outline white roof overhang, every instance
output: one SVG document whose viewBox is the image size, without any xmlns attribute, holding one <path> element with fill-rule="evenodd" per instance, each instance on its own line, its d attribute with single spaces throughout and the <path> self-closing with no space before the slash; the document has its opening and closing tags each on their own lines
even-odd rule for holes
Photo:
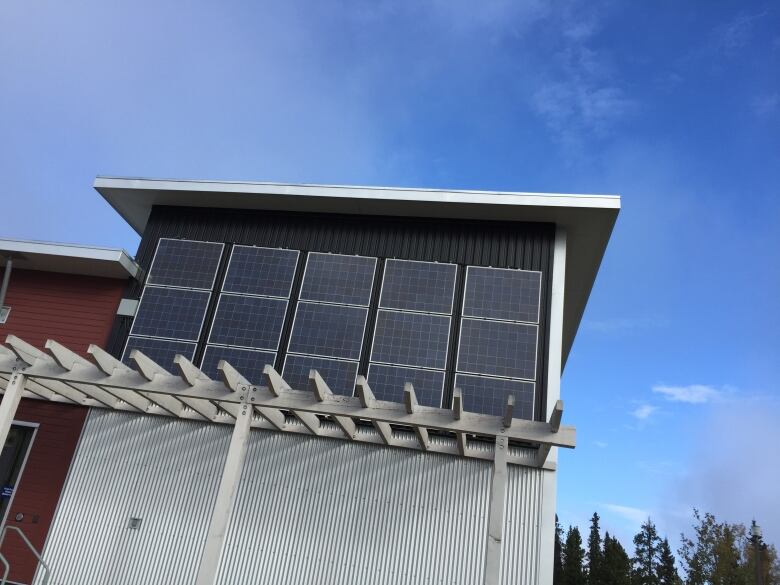
<svg viewBox="0 0 780 585">
<path fill-rule="evenodd" d="M 135 178 L 97 177 L 94 183 L 95 188 L 139 234 L 143 233 L 154 205 L 171 206 L 289 211 L 371 215 L 513 221 L 550 223 L 565 229 L 567 234 L 567 252 L 563 330 L 563 363 L 568 356 L 620 208 L 620 197 L 611 195 L 580 195 L 420 189 L 242 182 L 140 179 Z"/>
</svg>

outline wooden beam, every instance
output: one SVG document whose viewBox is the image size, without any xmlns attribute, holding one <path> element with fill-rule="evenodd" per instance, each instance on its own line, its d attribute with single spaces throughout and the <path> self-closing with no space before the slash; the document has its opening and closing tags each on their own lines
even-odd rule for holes
<svg viewBox="0 0 780 585">
<path fill-rule="evenodd" d="M 263 373 L 269 389 L 274 396 L 281 397 L 292 389 L 290 386 L 274 368 L 269 364 L 264 366 Z M 321 424 L 319 418 L 314 414 L 307 412 L 299 412 L 294 409 L 289 409 L 311 434 L 318 435 L 320 431 Z M 281 420 L 284 420 L 284 415 L 280 412 Z M 270 413 L 269 416 L 276 416 Z"/>
<path fill-rule="evenodd" d="M 369 386 L 365 377 L 361 375 L 356 379 L 356 390 L 360 403 L 363 408 L 372 408 L 376 402 L 375 396 Z M 372 424 L 377 432 L 382 441 L 386 445 L 391 445 L 393 442 L 392 429 L 388 423 L 375 420 L 371 420 Z"/>
<path fill-rule="evenodd" d="M 503 419 L 503 427 L 507 428 L 511 427 L 513 418 L 513 410 L 515 402 L 515 397 L 513 394 L 509 394 L 507 398 L 507 403 L 505 407 L 505 411 Z"/>
<path fill-rule="evenodd" d="M 332 399 L 333 393 L 317 370 L 311 370 L 309 376 L 309 385 L 316 399 L 321 402 Z M 335 416 L 333 418 L 347 439 L 354 439 L 357 431 L 356 425 L 351 417 Z"/>
<path fill-rule="evenodd" d="M 549 419 L 550 433 L 559 433 L 563 411 L 563 400 L 557 400 Z M 552 446 L 548 444 L 540 444 L 536 457 L 536 464 L 539 468 L 545 466 Z"/>
<path fill-rule="evenodd" d="M 453 392 L 453 412 L 455 420 L 461 420 L 464 412 L 464 407 L 463 403 L 462 390 L 456 387 Z"/>
<path fill-rule="evenodd" d="M 211 381 L 209 377 L 183 356 L 178 353 L 174 358 L 174 363 L 179 371 L 181 377 L 186 383 L 192 387 L 196 386 L 202 382 L 206 382 Z M 208 400 L 180 397 L 180 400 L 205 419 L 212 420 L 218 415 L 218 407 Z"/>
<path fill-rule="evenodd" d="M 404 388 L 404 401 L 407 414 L 414 414 L 419 411 L 419 406 L 414 389 L 412 384 L 407 382 Z M 428 431 L 424 426 L 419 426 L 415 425 L 413 428 L 421 449 L 427 451 L 430 446 L 430 441 Z"/>
<path fill-rule="evenodd" d="M 159 379 L 171 378 L 175 377 L 139 350 L 132 350 L 129 357 L 137 372 L 144 378 L 150 382 L 155 382 Z M 161 394 L 150 392 L 141 392 L 143 396 L 166 411 L 177 417 L 180 417 L 184 408 L 183 402 L 173 395 L 167 394 Z"/>
<path fill-rule="evenodd" d="M 491 484 L 488 523 L 488 537 L 483 579 L 484 585 L 498 585 L 501 581 L 500 577 L 501 569 L 503 532 L 505 517 L 505 506 L 507 482 L 507 464 L 508 442 L 505 437 L 496 437 Z"/>
</svg>

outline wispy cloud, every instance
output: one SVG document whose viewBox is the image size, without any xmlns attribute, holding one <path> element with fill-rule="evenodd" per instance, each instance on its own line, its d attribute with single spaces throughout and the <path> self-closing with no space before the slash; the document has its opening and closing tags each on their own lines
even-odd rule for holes
<svg viewBox="0 0 780 585">
<path fill-rule="evenodd" d="M 606 448 L 608 445 L 608 443 L 604 441 L 596 440 L 598 441 L 594 441 L 594 445 L 602 449 Z"/>
<path fill-rule="evenodd" d="M 644 421 L 650 418 L 658 409 L 658 407 L 651 405 L 647 404 L 643 404 L 634 409 L 630 414 L 640 421 Z"/>
<path fill-rule="evenodd" d="M 633 525 L 638 527 L 651 515 L 649 511 L 644 509 L 611 503 L 606 503 L 601 506 L 628 521 Z"/>
<path fill-rule="evenodd" d="M 759 116 L 766 116 L 776 112 L 780 106 L 780 93 L 774 93 L 757 96 L 751 101 L 751 106 L 754 113 Z"/>
<path fill-rule="evenodd" d="M 703 404 L 716 400 L 722 396 L 722 392 L 711 386 L 694 384 L 685 386 L 675 386 L 657 385 L 652 388 L 653 392 L 661 395 L 668 400 L 674 402 L 681 402 L 691 404 Z"/>
<path fill-rule="evenodd" d="M 748 44 L 753 32 L 754 23 L 768 14 L 766 10 L 762 12 L 751 14 L 745 13 L 741 13 L 728 22 L 717 27 L 713 32 L 714 40 L 717 49 L 729 56 L 733 55 L 740 49 Z"/>
</svg>

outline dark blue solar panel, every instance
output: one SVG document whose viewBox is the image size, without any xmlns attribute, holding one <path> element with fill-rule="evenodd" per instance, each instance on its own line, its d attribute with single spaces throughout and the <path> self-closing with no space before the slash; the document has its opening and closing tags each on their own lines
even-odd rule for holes
<svg viewBox="0 0 780 585">
<path fill-rule="evenodd" d="M 470 266 L 467 270 L 463 315 L 477 317 L 538 323 L 541 279 L 541 273 L 529 271 L 478 267 Z"/>
<path fill-rule="evenodd" d="M 287 300 L 256 297 L 251 297 L 226 294 L 221 294 L 209 338 L 209 343 L 277 350 L 287 305 Z"/>
<path fill-rule="evenodd" d="M 357 360 L 360 356 L 367 310 L 361 307 L 341 306 L 299 302 L 288 349 L 291 352 Z"/>
<path fill-rule="evenodd" d="M 212 289 L 223 248 L 221 243 L 202 242 L 183 240 L 160 239 L 147 282 L 148 284 L 206 289 Z"/>
<path fill-rule="evenodd" d="M 460 342 L 458 354 L 457 371 L 464 372 L 517 378 L 535 379 L 536 359 L 537 326 L 524 324 L 468 319 L 464 318 L 461 323 Z"/>
<path fill-rule="evenodd" d="M 289 297 L 298 259 L 298 252 L 293 250 L 247 247 L 249 246 L 234 246 L 222 290 L 228 292 L 280 297 Z"/>
<path fill-rule="evenodd" d="M 443 369 L 446 364 L 450 320 L 447 316 L 412 313 L 404 313 L 378 310 L 371 360 L 375 362 Z"/>
<path fill-rule="evenodd" d="M 195 290 L 159 288 L 154 287 L 146 287 L 133 323 L 131 334 L 148 336 L 197 341 L 201 328 L 210 296 L 210 292 Z"/>
<path fill-rule="evenodd" d="M 266 364 L 274 365 L 276 352 L 259 351 L 215 346 L 207 346 L 200 369 L 213 379 L 219 379 L 219 373 L 217 366 L 220 360 L 225 360 L 253 384 L 263 384 L 263 369 Z"/>
<path fill-rule="evenodd" d="M 336 360 L 290 354 L 286 358 L 282 374 L 286 382 L 295 390 L 309 390 L 309 373 L 312 369 L 317 370 L 333 393 L 352 396 L 354 392 L 354 388 L 358 367 L 358 362 Z"/>
<path fill-rule="evenodd" d="M 530 382 L 457 374 L 455 386 L 462 390 L 465 411 L 500 416 L 504 415 L 509 394 L 515 394 L 515 403 L 513 409 L 513 418 L 533 419 L 534 401 L 534 383 Z"/>
<path fill-rule="evenodd" d="M 368 306 L 370 300 L 376 259 L 364 257 L 316 253 L 310 253 L 308 259 L 300 294 L 300 300 L 308 300 Z"/>
<path fill-rule="evenodd" d="M 418 402 L 423 405 L 435 407 L 440 407 L 445 373 L 440 371 L 425 370 L 377 364 L 371 364 L 369 368 L 368 379 L 369 386 L 377 399 L 395 402 L 404 402 L 404 387 L 407 382 L 412 383 Z"/>
<path fill-rule="evenodd" d="M 162 367 L 163 367 L 173 374 L 178 374 L 178 371 L 173 362 L 175 355 L 180 354 L 191 361 L 195 351 L 196 344 L 194 343 L 137 337 L 129 336 L 123 355 L 122 360 L 126 365 L 131 365 L 129 357 L 132 350 L 139 350 Z"/>
<path fill-rule="evenodd" d="M 457 265 L 389 259 L 386 261 L 381 293 L 380 306 L 386 308 L 451 314 Z"/>
</svg>

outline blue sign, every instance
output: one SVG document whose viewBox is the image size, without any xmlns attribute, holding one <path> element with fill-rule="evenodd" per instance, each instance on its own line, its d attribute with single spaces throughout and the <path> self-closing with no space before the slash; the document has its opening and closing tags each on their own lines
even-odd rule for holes
<svg viewBox="0 0 780 585">
<path fill-rule="evenodd" d="M 0 493 L 0 497 L 5 498 L 9 498 L 13 495 L 14 487 L 12 486 L 4 486 L 1 492 Z"/>
</svg>

